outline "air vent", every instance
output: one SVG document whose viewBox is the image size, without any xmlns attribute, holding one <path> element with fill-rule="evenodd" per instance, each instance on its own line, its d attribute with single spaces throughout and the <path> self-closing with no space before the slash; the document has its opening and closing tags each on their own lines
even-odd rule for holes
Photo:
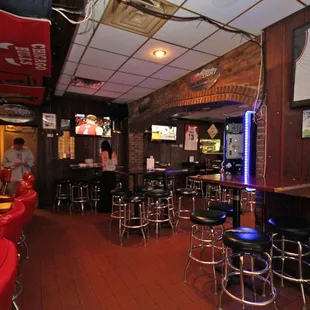
<svg viewBox="0 0 310 310">
<path fill-rule="evenodd" d="M 82 87 L 94 89 L 98 90 L 102 86 L 103 86 L 105 82 L 98 81 L 94 80 L 77 77 L 76 77 L 72 80 L 71 85 L 71 86 Z"/>
<path fill-rule="evenodd" d="M 123 3 L 120 3 L 116 0 L 111 0 L 108 4 L 105 10 L 101 23 L 114 27 L 133 32 L 149 37 L 153 36 L 164 24 L 166 20 L 144 13 L 134 8 Z M 163 0 L 134 0 L 134 2 L 145 7 L 154 11 L 170 14 L 172 15 L 177 11 L 178 7 L 170 3 Z"/>
</svg>

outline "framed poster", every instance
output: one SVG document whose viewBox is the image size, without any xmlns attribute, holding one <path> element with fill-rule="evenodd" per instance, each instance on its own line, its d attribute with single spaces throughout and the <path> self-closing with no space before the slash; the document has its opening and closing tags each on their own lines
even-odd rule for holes
<svg viewBox="0 0 310 310">
<path fill-rule="evenodd" d="M 310 138 L 310 110 L 304 110 L 303 112 L 302 129 L 302 138 Z"/>
<path fill-rule="evenodd" d="M 295 29 L 293 33 L 293 74 L 294 78 L 293 87 L 293 99 L 290 107 L 299 107 L 310 106 L 310 89 L 309 85 L 310 75 L 310 23 L 309 23 Z"/>
<path fill-rule="evenodd" d="M 70 131 L 70 119 L 61 119 L 60 122 L 60 130 L 63 131 Z"/>
<path fill-rule="evenodd" d="M 191 151 L 197 151 L 198 147 L 198 134 L 199 130 L 197 125 L 190 125 L 186 124 L 185 127 L 185 137 L 184 150 Z"/>
<path fill-rule="evenodd" d="M 42 125 L 43 129 L 51 129 L 55 130 L 57 126 L 56 121 L 56 114 L 47 113 L 43 113 L 42 116 Z"/>
</svg>

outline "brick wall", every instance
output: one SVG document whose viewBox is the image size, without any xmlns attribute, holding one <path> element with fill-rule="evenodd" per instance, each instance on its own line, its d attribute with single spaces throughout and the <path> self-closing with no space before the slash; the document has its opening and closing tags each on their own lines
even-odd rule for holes
<svg viewBox="0 0 310 310">
<path fill-rule="evenodd" d="M 252 106 L 256 97 L 260 65 L 260 47 L 255 43 L 249 42 L 213 61 L 218 66 L 221 75 L 215 86 L 207 90 L 193 91 L 188 88 L 188 82 L 191 76 L 197 72 L 201 71 L 201 68 L 193 72 L 159 90 L 156 91 L 149 96 L 151 99 L 147 110 L 141 113 L 137 109 L 144 98 L 138 101 L 129 104 L 129 132 L 144 132 L 153 123 L 171 115 L 171 111 L 192 105 L 207 104 L 208 102 L 227 101 L 232 101 Z M 137 142 L 143 140 L 134 138 L 131 133 L 129 135 L 129 167 L 133 162 L 135 167 L 143 168 L 143 154 L 136 155 L 140 151 L 140 147 Z M 137 145 L 135 146 L 130 146 L 131 140 Z M 137 162 L 137 157 L 141 160 L 139 164 Z"/>
</svg>

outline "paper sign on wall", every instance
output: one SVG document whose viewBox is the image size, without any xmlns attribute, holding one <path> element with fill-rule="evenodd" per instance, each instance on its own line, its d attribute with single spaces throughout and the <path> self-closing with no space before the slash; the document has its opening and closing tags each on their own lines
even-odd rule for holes
<svg viewBox="0 0 310 310">
<path fill-rule="evenodd" d="M 184 150 L 191 151 L 197 151 L 198 145 L 198 126 L 196 125 L 187 125 L 186 123 L 185 128 L 185 139 Z"/>
<path fill-rule="evenodd" d="M 212 124 L 207 131 L 211 138 L 213 139 L 218 133 L 218 131 L 215 125 L 213 124 Z"/>
</svg>

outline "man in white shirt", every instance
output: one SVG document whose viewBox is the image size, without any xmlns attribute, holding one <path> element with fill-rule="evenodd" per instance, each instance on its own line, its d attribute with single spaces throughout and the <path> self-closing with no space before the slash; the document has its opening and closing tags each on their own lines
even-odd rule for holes
<svg viewBox="0 0 310 310">
<path fill-rule="evenodd" d="M 22 178 L 25 172 L 30 172 L 32 167 L 34 166 L 34 158 L 32 152 L 28 149 L 23 147 L 25 142 L 23 138 L 15 138 L 13 147 L 6 151 L 4 155 L 4 159 L 3 166 L 6 168 L 12 169 L 11 181 L 8 187 L 9 194 L 11 195 L 15 194 L 17 187 L 18 183 Z"/>
</svg>

